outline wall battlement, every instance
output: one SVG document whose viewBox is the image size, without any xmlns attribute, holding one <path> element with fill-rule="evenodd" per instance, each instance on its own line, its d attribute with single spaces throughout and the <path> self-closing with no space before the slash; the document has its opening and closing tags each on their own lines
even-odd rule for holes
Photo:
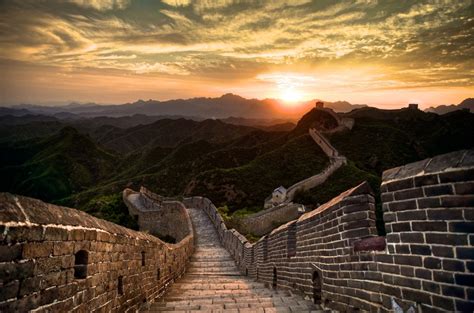
<svg viewBox="0 0 474 313">
<path fill-rule="evenodd" d="M 384 172 L 381 190 L 387 233 L 386 237 L 376 236 L 374 196 L 366 182 L 345 192 L 317 209 L 279 227 L 253 245 L 235 230 L 227 229 L 215 206 L 207 198 L 197 197 L 185 199 L 185 204 L 205 210 L 216 228 L 224 246 L 228 249 L 242 272 L 277 288 L 288 288 L 302 292 L 328 307 L 343 311 L 359 310 L 389 312 L 399 307 L 406 311 L 410 308 L 427 312 L 459 311 L 470 312 L 474 309 L 474 187 L 474 150 L 464 150 L 410 164 Z"/>
<path fill-rule="evenodd" d="M 178 244 L 168 244 L 149 234 L 131 230 L 91 216 L 81 211 L 48 204 L 38 200 L 0 192 L 0 312 L 25 312 L 31 310 L 38 312 L 80 312 L 95 311 L 114 312 L 135 311 L 147 302 L 162 294 L 169 284 L 184 272 L 186 263 L 193 251 L 193 234 L 189 222 L 186 236 Z M 187 214 L 183 205 L 177 209 Z"/>
</svg>

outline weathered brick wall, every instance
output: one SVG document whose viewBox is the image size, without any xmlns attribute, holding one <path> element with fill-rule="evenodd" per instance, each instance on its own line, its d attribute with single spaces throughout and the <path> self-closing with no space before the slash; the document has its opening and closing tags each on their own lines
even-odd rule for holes
<svg viewBox="0 0 474 313">
<path fill-rule="evenodd" d="M 48 204 L 34 199 L 0 193 L 0 312 L 25 312 L 31 310 L 38 312 L 117 312 L 134 311 L 161 294 L 170 283 L 184 272 L 186 263 L 193 250 L 193 238 L 192 229 L 188 227 L 188 235 L 178 244 L 167 244 L 152 235 L 131 230 L 91 216 L 81 211 Z"/>
<path fill-rule="evenodd" d="M 288 288 L 305 293 L 331 308 L 343 311 L 359 310 L 388 312 L 398 307 L 429 312 L 457 311 L 472 312 L 474 308 L 474 221 L 474 150 L 468 150 L 440 156 L 387 171 L 383 174 L 382 196 L 387 232 L 387 238 L 376 236 L 374 198 L 367 184 L 362 184 L 343 193 L 329 202 L 291 222 L 281 226 L 254 244 L 250 244 L 244 237 L 234 230 L 228 230 L 213 205 L 208 199 L 197 197 L 186 199 L 186 205 L 204 209 L 211 218 L 225 247 L 230 251 L 242 272 L 278 288 Z"/>
<path fill-rule="evenodd" d="M 474 150 L 454 152 L 386 171 L 383 175 L 383 182 L 381 188 L 387 235 L 387 256 L 381 263 L 385 269 L 394 274 L 388 276 L 401 286 L 393 292 L 406 299 L 444 310 L 474 311 L 474 154 Z"/>
<path fill-rule="evenodd" d="M 123 200 L 132 216 L 136 216 L 140 231 L 145 231 L 156 236 L 170 236 L 178 242 L 188 235 L 190 226 L 182 222 L 187 220 L 187 212 L 181 202 L 175 201 L 167 200 L 141 186 L 140 192 L 136 192 L 130 189 L 123 190 Z"/>
<path fill-rule="evenodd" d="M 285 203 L 285 204 L 267 209 L 254 214 L 237 219 L 239 226 L 240 231 L 246 234 L 251 234 L 261 236 L 268 233 L 275 228 L 275 224 L 277 226 L 281 224 L 295 219 L 300 216 L 298 209 L 302 205 L 293 203 Z"/>
</svg>

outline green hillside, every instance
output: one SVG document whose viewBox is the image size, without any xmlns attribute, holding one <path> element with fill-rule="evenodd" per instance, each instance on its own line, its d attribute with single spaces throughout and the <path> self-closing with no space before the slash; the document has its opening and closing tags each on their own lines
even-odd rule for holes
<svg viewBox="0 0 474 313">
<path fill-rule="evenodd" d="M 112 119 L 96 119 L 90 124 L 87 119 L 75 121 L 77 128 L 67 127 L 56 121 L 18 120 L 6 125 L 0 125 L 0 190 L 21 194 L 82 209 L 97 216 L 131 227 L 136 227 L 121 200 L 121 192 L 125 187 L 138 188 L 143 185 L 165 196 L 203 195 L 209 198 L 218 206 L 227 206 L 230 212 L 253 212 L 262 209 L 264 199 L 279 185 L 287 187 L 322 170 L 329 160 L 308 135 L 308 128 L 329 129 L 335 126 L 335 119 L 326 112 L 313 109 L 303 116 L 292 131 L 270 131 L 252 127 L 227 124 L 221 121 L 207 120 L 200 122 L 181 119 L 163 119 L 138 126 L 143 117 L 135 122 L 131 116 L 126 122 L 136 126 L 121 128 L 112 125 L 117 123 Z M 327 136 L 331 142 L 350 162 L 340 169 L 321 186 L 296 195 L 296 201 L 311 206 L 327 201 L 341 192 L 367 179 L 375 191 L 379 188 L 381 174 L 383 170 L 446 152 L 474 147 L 474 113 L 459 111 L 440 116 L 416 110 L 382 110 L 371 108 L 362 108 L 344 115 L 355 119 L 354 129 Z M 379 227 L 382 222 L 379 210 Z M 101 120 L 108 124 L 100 125 Z"/>
<path fill-rule="evenodd" d="M 48 201 L 58 200 L 91 187 L 101 180 L 113 174 L 117 158 L 98 147 L 89 137 L 79 134 L 75 129 L 68 127 L 54 135 L 45 139 L 20 142 L 16 146 L 10 143 L 2 145 L 1 149 L 7 153 L 2 153 L 2 166 L 0 170 L 0 176 L 3 177 L 0 182 L 1 189 L 42 199 Z"/>
</svg>

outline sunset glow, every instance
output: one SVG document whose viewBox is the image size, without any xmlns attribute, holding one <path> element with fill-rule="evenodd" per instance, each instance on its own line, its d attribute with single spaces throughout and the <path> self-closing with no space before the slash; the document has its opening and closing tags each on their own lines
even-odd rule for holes
<svg viewBox="0 0 474 313">
<path fill-rule="evenodd" d="M 472 73 L 474 69 L 472 39 L 474 35 L 471 1 L 411 3 L 355 2 L 285 1 L 190 1 L 84 0 L 52 1 L 15 0 L 0 2 L 0 31 L 2 35 L 0 54 L 0 104 L 32 103 L 66 103 L 73 101 L 121 104 L 142 99 L 167 99 L 206 96 L 215 97 L 230 92 L 249 98 L 280 98 L 289 104 L 312 99 L 331 101 L 344 100 L 387 108 L 404 106 L 415 98 L 421 107 L 455 103 L 473 95 L 474 85 Z"/>
</svg>

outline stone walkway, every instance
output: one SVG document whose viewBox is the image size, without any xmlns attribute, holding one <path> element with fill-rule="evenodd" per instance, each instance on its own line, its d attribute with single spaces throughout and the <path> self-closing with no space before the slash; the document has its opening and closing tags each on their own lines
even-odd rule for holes
<svg viewBox="0 0 474 313">
<path fill-rule="evenodd" d="M 240 274 L 230 254 L 221 246 L 216 232 L 208 217 L 202 210 L 194 209 L 188 209 L 195 229 L 196 243 L 195 250 L 186 273 L 183 277 L 174 283 L 163 297 L 150 305 L 149 309 L 144 312 L 161 312 L 165 311 L 184 312 L 210 312 L 214 313 L 221 312 L 259 312 L 263 313 L 274 312 L 324 312 L 321 308 L 308 300 L 304 300 L 301 296 L 292 294 L 285 290 L 274 290 L 266 288 L 263 284 Z"/>
</svg>

